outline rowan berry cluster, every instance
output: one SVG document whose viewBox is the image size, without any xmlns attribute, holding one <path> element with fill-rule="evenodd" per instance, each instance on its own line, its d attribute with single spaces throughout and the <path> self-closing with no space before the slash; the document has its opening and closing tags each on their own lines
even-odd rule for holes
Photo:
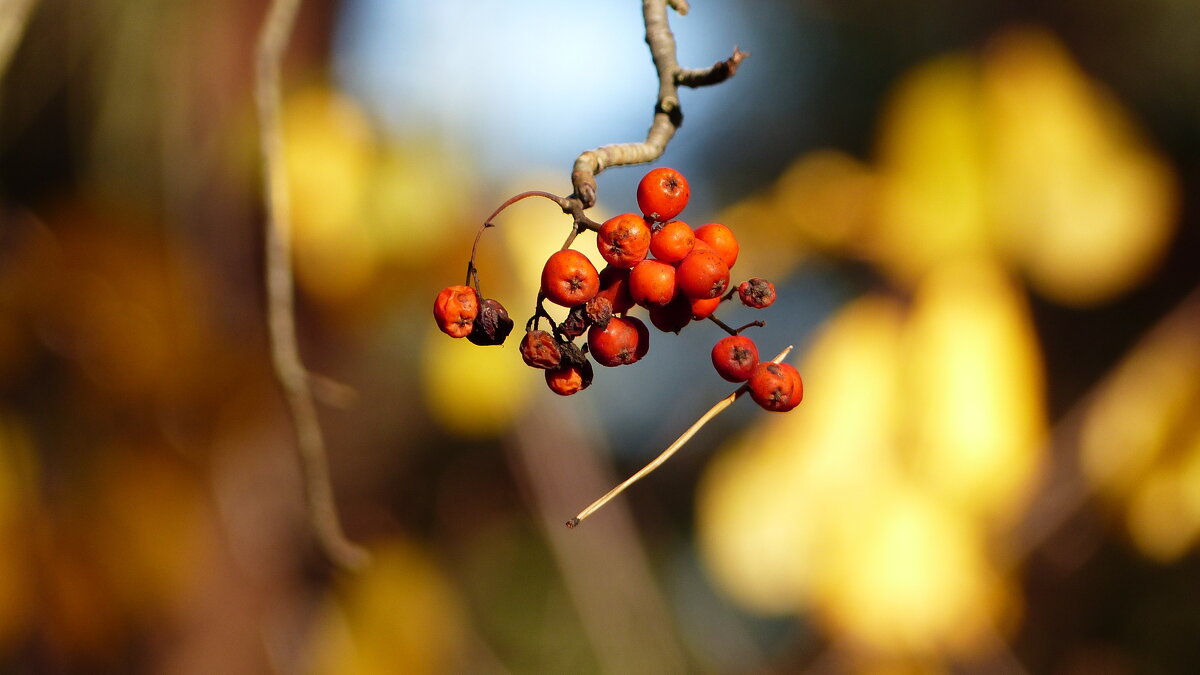
<svg viewBox="0 0 1200 675">
<path fill-rule="evenodd" d="M 752 398 L 766 410 L 787 411 L 798 405 L 804 390 L 797 370 L 787 363 L 759 362 L 757 346 L 740 332 L 763 321 L 756 321 L 734 330 L 713 314 L 721 303 L 737 297 L 745 306 L 762 309 L 775 302 L 775 285 L 764 279 L 752 278 L 730 289 L 730 271 L 738 259 L 739 245 L 731 229 L 721 223 L 710 223 L 694 229 L 676 218 L 687 205 L 691 192 L 685 178 L 671 167 L 651 169 L 637 185 L 636 200 L 641 213 L 621 213 L 594 227 L 598 252 L 607 264 L 599 272 L 586 255 L 567 246 L 551 255 L 544 265 L 536 307 L 519 346 L 522 357 L 527 365 L 544 370 L 548 388 L 561 395 L 571 395 L 588 387 L 593 378 L 592 360 L 607 368 L 636 363 L 648 353 L 651 334 L 643 320 L 629 314 L 637 306 L 646 309 L 649 321 L 659 331 L 676 334 L 694 321 L 708 319 L 730 334 L 715 344 L 710 358 L 718 374 L 730 382 L 746 382 Z M 478 291 L 478 277 L 472 260 L 468 267 L 467 285 L 448 286 L 438 294 L 433 311 L 440 329 L 453 337 L 464 337 L 478 345 L 501 345 L 514 326 L 500 302 L 482 297 Z M 557 324 L 545 309 L 544 300 L 569 309 L 566 318 Z M 574 341 L 586 335 L 581 346 Z M 544 319 L 550 330 L 540 328 Z"/>
</svg>

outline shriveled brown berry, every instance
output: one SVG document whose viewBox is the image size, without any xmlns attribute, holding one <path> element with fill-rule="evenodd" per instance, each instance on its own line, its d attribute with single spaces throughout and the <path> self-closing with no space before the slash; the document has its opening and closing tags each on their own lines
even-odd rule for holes
<svg viewBox="0 0 1200 675">
<path fill-rule="evenodd" d="M 591 324 L 602 328 L 606 327 L 613 314 L 613 306 L 611 302 L 607 297 L 598 295 L 586 303 L 585 308 L 585 314 Z"/>
<path fill-rule="evenodd" d="M 546 369 L 556 368 L 560 365 L 561 357 L 561 352 L 556 340 L 549 332 L 540 330 L 533 330 L 527 332 L 520 344 L 520 352 L 525 363 L 533 368 Z"/>
<path fill-rule="evenodd" d="M 474 322 L 473 328 L 467 339 L 474 344 L 482 346 L 502 345 L 513 328 L 514 324 L 508 313 L 501 303 L 493 299 L 484 299 L 480 304 L 480 311 Z"/>
<path fill-rule="evenodd" d="M 586 304 L 579 304 L 570 309 L 566 318 L 559 324 L 558 328 L 560 333 L 565 336 L 572 339 L 585 333 L 590 325 L 590 322 L 586 314 Z"/>
<path fill-rule="evenodd" d="M 785 412 L 795 408 L 803 399 L 803 385 L 801 377 L 794 367 L 786 363 L 758 363 L 748 381 L 750 395 L 755 402 L 768 411 Z"/>
<path fill-rule="evenodd" d="M 452 337 L 459 338 L 466 337 L 471 333 L 480 308 L 479 296 L 475 290 L 469 286 L 461 285 L 452 285 L 441 290 L 435 300 L 433 312 L 439 328 L 443 332 Z"/>
<path fill-rule="evenodd" d="M 572 342 L 560 341 L 558 344 L 560 349 L 561 357 L 560 365 L 571 365 L 582 368 L 584 363 L 588 363 L 587 357 L 579 347 Z"/>
<path fill-rule="evenodd" d="M 774 285 L 768 280 L 760 278 L 752 278 L 738 285 L 738 292 L 741 302 L 746 306 L 759 309 L 770 306 L 776 300 L 776 293 Z"/>
</svg>

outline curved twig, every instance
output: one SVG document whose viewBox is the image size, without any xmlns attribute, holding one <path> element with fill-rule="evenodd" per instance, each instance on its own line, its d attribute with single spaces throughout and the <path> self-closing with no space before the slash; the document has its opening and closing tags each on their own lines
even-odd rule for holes
<svg viewBox="0 0 1200 675">
<path fill-rule="evenodd" d="M 255 95 L 258 112 L 266 207 L 265 232 L 265 270 L 267 293 L 268 332 L 275 376 L 282 390 L 295 433 L 310 526 L 318 547 L 332 563 L 350 570 L 359 568 L 369 560 L 366 551 L 348 540 L 342 532 L 330 480 L 325 446 L 308 375 L 300 359 L 293 302 L 294 286 L 291 255 L 292 247 L 290 204 L 285 172 L 281 112 L 281 63 L 301 0 L 272 0 L 257 41 Z"/>
<path fill-rule="evenodd" d="M 668 4 L 682 15 L 687 13 L 688 7 L 686 0 L 643 0 L 643 15 L 647 41 L 658 76 L 659 86 L 654 115 L 645 141 L 638 143 L 611 144 L 581 153 L 574 163 L 571 177 L 575 200 L 585 209 L 595 205 L 597 193 L 596 175 L 610 167 L 650 162 L 660 157 L 684 119 L 678 97 L 678 86 L 696 87 L 717 84 L 734 75 L 739 64 L 748 54 L 735 48 L 731 58 L 704 69 L 682 69 L 677 61 L 675 40 L 668 23 L 666 9 Z"/>
</svg>

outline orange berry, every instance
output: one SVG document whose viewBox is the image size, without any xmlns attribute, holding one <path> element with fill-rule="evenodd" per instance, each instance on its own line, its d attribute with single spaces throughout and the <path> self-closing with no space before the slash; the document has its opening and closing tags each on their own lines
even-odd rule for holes
<svg viewBox="0 0 1200 675">
<path fill-rule="evenodd" d="M 723 337 L 714 346 L 711 353 L 711 358 L 715 369 L 722 378 L 731 382 L 742 382 L 750 378 L 759 361 L 759 355 L 755 343 L 749 338 L 739 335 Z"/>
<path fill-rule="evenodd" d="M 649 248 L 651 254 L 660 261 L 671 263 L 682 260 L 693 249 L 696 239 L 694 234 L 689 225 L 681 221 L 671 221 L 661 225 L 652 235 Z"/>
<path fill-rule="evenodd" d="M 675 279 L 679 289 L 690 299 L 706 299 L 722 296 L 729 282 L 729 269 L 720 255 L 714 251 L 700 250 L 693 250 L 677 267 Z"/>
<path fill-rule="evenodd" d="M 612 317 L 605 328 L 596 325 L 589 329 L 587 339 L 589 352 L 599 365 L 611 367 L 635 363 L 645 352 L 641 344 L 643 337 L 636 324 L 641 322 L 631 318 Z"/>
<path fill-rule="evenodd" d="M 451 337 L 460 338 L 468 336 L 472 332 L 475 320 L 479 313 L 480 301 L 478 294 L 473 288 L 463 285 L 453 285 L 445 288 L 436 297 L 434 307 L 434 316 L 440 330 Z"/>
<path fill-rule="evenodd" d="M 595 297 L 606 297 L 612 305 L 612 313 L 619 314 L 626 312 L 636 304 L 629 292 L 629 283 L 630 269 L 623 268 L 607 265 L 599 274 L 600 289 Z"/>
<path fill-rule="evenodd" d="M 748 381 L 750 395 L 755 402 L 768 411 L 785 412 L 795 408 L 803 399 L 803 381 L 794 367 L 786 363 L 767 362 L 758 364 L 754 369 Z"/>
<path fill-rule="evenodd" d="M 732 268 L 738 257 L 739 246 L 735 236 L 727 226 L 717 223 L 712 223 L 701 226 L 695 230 L 696 238 L 705 242 L 721 255 L 728 267 Z"/>
<path fill-rule="evenodd" d="M 655 305 L 650 307 L 648 312 L 651 323 L 662 332 L 670 332 L 678 334 L 692 319 L 692 312 L 690 303 L 686 297 L 680 296 L 665 305 Z"/>
<path fill-rule="evenodd" d="M 629 285 L 630 294 L 636 303 L 645 307 L 656 305 L 665 305 L 675 297 L 676 291 L 676 269 L 672 265 L 651 259 L 646 259 L 636 265 L 630 272 Z"/>
<path fill-rule="evenodd" d="M 652 221 L 663 222 L 668 221 L 676 216 L 686 207 L 690 194 L 690 189 L 686 180 L 678 171 L 667 167 L 661 167 L 650 170 L 637 185 L 636 195 L 637 202 L 643 214 Z"/>
<path fill-rule="evenodd" d="M 545 378 L 548 386 L 554 393 L 564 396 L 569 396 L 585 389 L 591 384 L 593 377 L 593 370 L 589 361 L 583 361 L 581 365 L 563 365 L 557 368 L 545 370 Z"/>
<path fill-rule="evenodd" d="M 601 225 L 597 233 L 597 246 L 601 255 L 608 263 L 617 267 L 631 268 L 646 257 L 649 251 L 651 239 L 651 231 L 642 217 L 636 214 L 628 213 L 610 218 Z"/>
<path fill-rule="evenodd" d="M 572 307 L 586 302 L 596 295 L 599 289 L 599 277 L 594 265 L 583 253 L 573 249 L 563 249 L 552 254 L 544 266 L 541 277 L 541 289 L 546 298 L 556 304 L 567 307 Z"/>
<path fill-rule="evenodd" d="M 696 299 L 690 299 L 689 302 L 693 320 L 700 320 L 705 319 L 712 315 L 722 302 L 723 297 L 719 295 L 712 298 Z"/>
</svg>

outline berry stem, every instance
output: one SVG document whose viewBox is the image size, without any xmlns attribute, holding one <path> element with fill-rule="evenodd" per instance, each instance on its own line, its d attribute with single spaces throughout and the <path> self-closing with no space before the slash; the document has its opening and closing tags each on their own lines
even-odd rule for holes
<svg viewBox="0 0 1200 675">
<path fill-rule="evenodd" d="M 735 336 L 739 334 L 743 331 L 751 327 L 761 327 L 765 326 L 765 321 L 761 320 L 752 321 L 736 329 L 729 326 L 714 315 L 709 315 L 708 319 L 716 324 L 732 336 Z"/>
<path fill-rule="evenodd" d="M 566 214 L 571 215 L 573 223 L 571 231 L 563 248 L 568 248 L 581 230 L 598 230 L 600 225 L 586 216 L 583 212 L 583 206 L 577 199 L 565 198 L 543 191 L 533 190 L 520 193 L 509 198 L 496 208 L 480 227 L 474 239 L 468 264 L 465 285 L 473 286 L 480 294 L 478 269 L 475 264 L 479 242 L 484 231 L 496 225 L 492 222 L 503 210 L 516 203 L 530 197 L 543 197 L 556 203 Z"/>
<path fill-rule="evenodd" d="M 629 487 L 656 469 L 664 463 L 680 449 L 707 423 L 749 390 L 748 384 L 744 384 L 736 390 L 715 404 L 665 450 L 648 464 L 604 495 L 595 501 L 573 518 L 566 522 L 566 526 L 573 529 L 581 522 Z M 771 360 L 776 363 L 786 358 L 794 347 L 790 345 Z"/>
</svg>

